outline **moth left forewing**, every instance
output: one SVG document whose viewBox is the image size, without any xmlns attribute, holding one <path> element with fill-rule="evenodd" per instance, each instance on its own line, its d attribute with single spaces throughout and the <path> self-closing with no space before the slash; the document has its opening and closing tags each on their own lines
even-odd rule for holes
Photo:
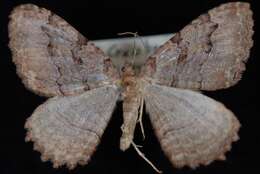
<svg viewBox="0 0 260 174">
<path fill-rule="evenodd" d="M 110 58 L 104 54 L 104 52 L 94 45 L 63 19 L 50 11 L 32 4 L 25 4 L 16 7 L 10 14 L 10 20 L 8 29 L 10 41 L 9 46 L 12 52 L 12 57 L 17 69 L 18 74 L 27 88 L 40 95 L 50 97 L 60 95 L 68 95 L 81 93 L 87 90 L 103 86 L 110 83 L 111 84 L 114 80 L 118 78 L 118 72 L 114 69 Z"/>
<path fill-rule="evenodd" d="M 34 149 L 40 152 L 43 161 L 50 160 L 55 168 L 65 165 L 72 170 L 78 164 L 82 165 L 87 164 L 99 143 L 106 127 L 111 117 L 117 101 L 119 94 L 118 88 L 113 86 L 104 86 L 104 87 L 93 89 L 80 94 L 69 96 L 57 96 L 50 99 L 38 107 L 28 119 L 24 127 L 28 130 L 26 140 L 34 142 Z"/>
<path fill-rule="evenodd" d="M 148 85 L 144 91 L 144 96 L 146 108 L 150 118 L 152 125 L 163 150 L 171 162 L 176 167 L 188 166 L 194 168 L 201 164 L 206 165 L 215 160 L 225 160 L 225 154 L 231 147 L 231 143 L 239 138 L 238 137 L 237 133 L 240 126 L 239 122 L 231 111 L 230 111 L 222 104 L 199 93 L 193 91 L 173 88 L 156 85 Z"/>
</svg>

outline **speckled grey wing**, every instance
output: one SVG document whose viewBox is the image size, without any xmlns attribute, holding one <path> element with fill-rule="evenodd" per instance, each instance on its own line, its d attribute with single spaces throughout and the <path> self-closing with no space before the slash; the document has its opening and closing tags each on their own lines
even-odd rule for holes
<svg viewBox="0 0 260 174">
<path fill-rule="evenodd" d="M 215 90 L 229 87 L 236 84 L 241 79 L 241 74 L 245 69 L 245 63 L 249 56 L 250 49 L 253 44 L 252 38 L 253 32 L 253 25 L 252 12 L 248 3 L 238 2 L 231 2 L 219 6 L 200 16 L 189 24 L 163 45 L 159 48 L 148 58 L 145 66 L 142 71 L 144 76 L 152 78 L 153 81 L 158 84 L 182 88 L 206 90 Z"/>
<path fill-rule="evenodd" d="M 82 165 L 87 164 L 100 141 L 103 133 L 110 119 L 116 103 L 119 93 L 117 88 L 113 86 L 106 86 L 87 91 L 81 94 L 70 96 L 57 96 L 50 99 L 46 102 L 38 107 L 27 121 L 25 125 L 26 129 L 28 130 L 26 140 L 34 142 L 34 149 L 42 153 L 42 161 L 51 160 L 55 168 L 65 164 L 69 169 L 73 169 L 78 163 Z"/>
<path fill-rule="evenodd" d="M 9 30 L 9 35 L 10 41 L 9 46 L 12 52 L 13 60 L 17 67 L 17 73 L 22 79 L 25 86 L 38 94 L 45 96 L 67 95 L 84 92 L 84 91 L 105 85 L 117 79 L 118 75 L 116 71 L 113 67 L 110 58 L 105 55 L 102 51 L 91 43 L 83 36 L 65 21 L 63 19 L 49 11 L 31 4 L 27 4 L 25 5 L 21 5 L 15 8 L 10 15 Z"/>
<path fill-rule="evenodd" d="M 152 125 L 163 150 L 171 162 L 176 167 L 188 166 L 194 168 L 201 164 L 206 165 L 210 163 L 214 160 L 224 160 L 226 151 L 230 150 L 232 142 L 238 139 L 237 133 L 240 126 L 239 122 L 233 114 L 233 113 L 220 103 L 213 100 L 197 92 L 187 90 L 168 87 L 157 85 L 150 85 L 146 87 L 144 94 L 146 109 L 149 114 Z"/>
</svg>

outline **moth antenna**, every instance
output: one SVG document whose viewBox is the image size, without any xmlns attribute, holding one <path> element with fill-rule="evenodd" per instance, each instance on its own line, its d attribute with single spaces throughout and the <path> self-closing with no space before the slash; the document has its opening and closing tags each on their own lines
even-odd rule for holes
<svg viewBox="0 0 260 174">
<path fill-rule="evenodd" d="M 137 31 L 134 36 L 133 50 L 133 55 L 132 62 L 131 63 L 133 68 L 135 60 L 137 51 L 136 50 L 136 43 Z"/>
<path fill-rule="evenodd" d="M 138 33 L 136 32 L 121 32 L 123 33 L 118 33 L 119 36 L 126 35 L 134 35 L 134 36 Z"/>
<path fill-rule="evenodd" d="M 135 60 L 137 51 L 136 50 L 136 41 L 134 38 L 133 47 L 133 56 L 131 64 L 133 67 Z M 136 38 L 139 37 L 138 33 L 136 32 L 122 32 L 124 33 L 119 33 L 117 34 L 121 36 L 122 35 L 133 35 L 135 39 Z"/>
<path fill-rule="evenodd" d="M 162 173 L 162 171 L 156 168 L 154 164 L 148 159 L 145 157 L 144 153 L 139 150 L 137 146 L 133 141 L 132 143 L 131 143 L 138 154 L 138 155 L 144 159 L 157 173 Z"/>
<path fill-rule="evenodd" d="M 141 36 L 137 33 L 136 37 L 139 39 L 142 44 L 144 49 L 145 55 L 144 57 L 147 58 L 148 56 L 147 55 L 147 51 L 149 51 L 149 47 L 147 43 L 146 45 L 144 41 L 142 38 L 143 37 L 139 37 Z"/>
</svg>

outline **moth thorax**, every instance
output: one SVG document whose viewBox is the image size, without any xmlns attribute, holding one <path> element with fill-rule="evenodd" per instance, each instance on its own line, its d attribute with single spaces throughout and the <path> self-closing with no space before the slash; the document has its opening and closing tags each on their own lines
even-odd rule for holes
<svg viewBox="0 0 260 174">
<path fill-rule="evenodd" d="M 131 65 L 130 64 L 126 64 L 122 69 L 122 77 L 123 87 L 135 85 L 136 81 L 136 77 L 134 76 L 136 76 L 135 71 Z"/>
</svg>

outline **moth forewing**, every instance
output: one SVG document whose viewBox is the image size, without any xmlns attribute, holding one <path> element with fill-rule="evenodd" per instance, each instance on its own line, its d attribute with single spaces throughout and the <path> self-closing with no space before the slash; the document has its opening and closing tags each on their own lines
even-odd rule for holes
<svg viewBox="0 0 260 174">
<path fill-rule="evenodd" d="M 248 59 L 250 50 L 253 45 L 253 23 L 252 12 L 249 3 L 239 2 L 232 2 L 224 4 L 212 9 L 207 13 L 201 15 L 186 26 L 179 32 L 174 35 L 173 37 L 160 47 L 151 55 L 143 68 L 143 72 L 146 72 L 146 76 L 149 76 L 154 79 L 153 81 L 158 84 L 180 88 L 183 88 L 195 90 L 209 90 L 211 91 L 230 87 L 236 84 L 241 79 L 242 73 L 245 69 L 245 63 Z"/>
</svg>

